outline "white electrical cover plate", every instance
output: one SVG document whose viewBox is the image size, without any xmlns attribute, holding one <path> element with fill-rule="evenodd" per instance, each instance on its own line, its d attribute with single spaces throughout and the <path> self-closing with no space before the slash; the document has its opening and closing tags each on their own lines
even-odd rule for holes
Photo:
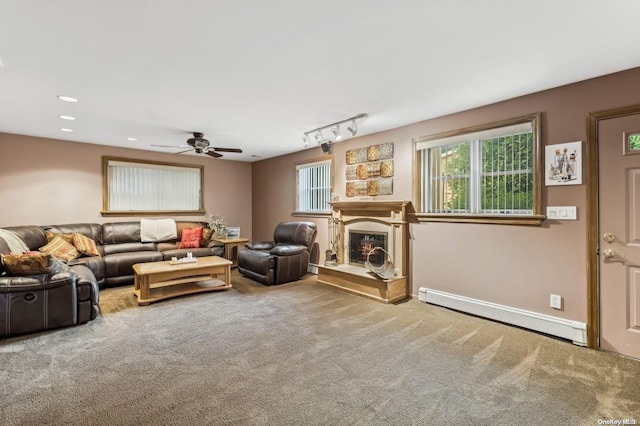
<svg viewBox="0 0 640 426">
<path fill-rule="evenodd" d="M 577 206 L 548 206 L 546 210 L 547 219 L 564 220 L 577 220 Z"/>
</svg>

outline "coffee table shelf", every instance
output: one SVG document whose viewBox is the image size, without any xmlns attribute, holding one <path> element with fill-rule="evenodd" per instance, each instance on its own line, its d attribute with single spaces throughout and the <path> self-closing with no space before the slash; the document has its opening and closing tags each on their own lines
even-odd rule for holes
<svg viewBox="0 0 640 426">
<path fill-rule="evenodd" d="M 230 281 L 230 269 L 232 262 L 217 256 L 197 257 L 197 262 L 185 264 L 172 264 L 168 261 L 141 263 L 133 265 L 135 276 L 134 293 L 138 300 L 138 305 L 147 305 L 153 302 L 179 296 L 203 292 L 226 290 L 232 288 Z M 218 278 L 219 273 L 225 275 L 223 280 Z"/>
</svg>

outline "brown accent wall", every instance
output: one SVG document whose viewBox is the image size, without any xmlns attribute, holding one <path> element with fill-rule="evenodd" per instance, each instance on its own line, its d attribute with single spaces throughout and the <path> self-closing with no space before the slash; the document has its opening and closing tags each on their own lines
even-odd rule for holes
<svg viewBox="0 0 640 426">
<path fill-rule="evenodd" d="M 547 220 L 539 227 L 524 226 L 442 223 L 420 223 L 411 225 L 411 258 L 412 294 L 417 295 L 420 286 L 559 317 L 586 322 L 587 308 L 586 248 L 587 230 L 585 185 L 560 187 L 544 187 L 543 192 L 543 206 L 576 205 L 578 212 L 578 221 Z M 640 68 L 638 68 L 470 110 L 424 121 L 388 131 L 356 138 L 332 145 L 335 158 L 335 192 L 341 201 L 366 199 L 361 196 L 347 199 L 345 195 L 345 152 L 350 149 L 388 142 L 395 143 L 394 195 L 376 197 L 380 200 L 411 200 L 413 176 L 412 139 L 424 136 L 516 117 L 538 112 L 543 112 L 542 145 L 581 141 L 586 144 L 586 113 L 640 103 Z M 253 163 L 253 223 L 254 237 L 269 238 L 276 223 L 283 220 L 301 219 L 292 217 L 295 181 L 294 162 L 321 156 L 319 147 L 289 155 Z M 318 240 L 322 254 L 327 247 L 326 220 L 309 218 L 320 225 Z M 550 293 L 563 295 L 565 307 L 560 311 L 548 307 Z M 582 163 L 584 169 L 588 166 L 583 145 Z M 377 111 L 368 111 L 371 117 L 375 117 Z M 359 126 L 366 129 L 366 120 Z"/>
<path fill-rule="evenodd" d="M 204 165 L 204 197 L 205 209 L 212 214 L 219 213 L 226 217 L 229 226 L 239 226 L 243 235 L 252 235 L 251 212 L 251 164 L 244 162 L 217 160 L 206 157 L 167 154 L 140 150 L 0 133 L 0 227 L 31 224 L 38 225 L 83 222 L 103 223 L 107 222 L 137 220 L 137 216 L 122 217 L 114 216 L 103 217 L 100 213 L 102 206 L 102 155 L 197 165 Z M 205 216 L 178 216 L 178 220 L 205 220 Z"/>
</svg>

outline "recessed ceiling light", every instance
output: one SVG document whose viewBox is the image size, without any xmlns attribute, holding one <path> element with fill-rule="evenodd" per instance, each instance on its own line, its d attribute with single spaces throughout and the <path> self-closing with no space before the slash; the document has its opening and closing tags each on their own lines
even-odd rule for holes
<svg viewBox="0 0 640 426">
<path fill-rule="evenodd" d="M 137 141 L 137 138 L 129 137 L 126 139 L 129 141 Z"/>
<path fill-rule="evenodd" d="M 60 128 L 61 131 L 66 132 L 74 132 L 74 130 L 72 129 L 64 128 Z"/>
<path fill-rule="evenodd" d="M 66 120 L 70 120 L 71 121 L 76 119 L 75 117 L 71 116 L 63 115 L 59 115 L 59 118 Z"/>
<path fill-rule="evenodd" d="M 77 102 L 79 101 L 75 98 L 67 96 L 63 96 L 61 95 L 57 98 L 63 101 L 73 103 Z"/>
</svg>

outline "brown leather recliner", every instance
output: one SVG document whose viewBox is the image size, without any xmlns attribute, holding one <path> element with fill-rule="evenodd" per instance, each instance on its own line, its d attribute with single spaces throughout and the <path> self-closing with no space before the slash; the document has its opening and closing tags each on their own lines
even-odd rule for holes
<svg viewBox="0 0 640 426">
<path fill-rule="evenodd" d="M 247 243 L 246 248 L 238 253 L 238 269 L 241 274 L 249 278 L 267 285 L 284 283 L 300 279 L 307 273 L 311 250 L 316 238 L 317 228 L 313 222 L 284 222 L 278 224 L 274 232 L 274 241 L 267 241 L 251 242 Z"/>
</svg>

